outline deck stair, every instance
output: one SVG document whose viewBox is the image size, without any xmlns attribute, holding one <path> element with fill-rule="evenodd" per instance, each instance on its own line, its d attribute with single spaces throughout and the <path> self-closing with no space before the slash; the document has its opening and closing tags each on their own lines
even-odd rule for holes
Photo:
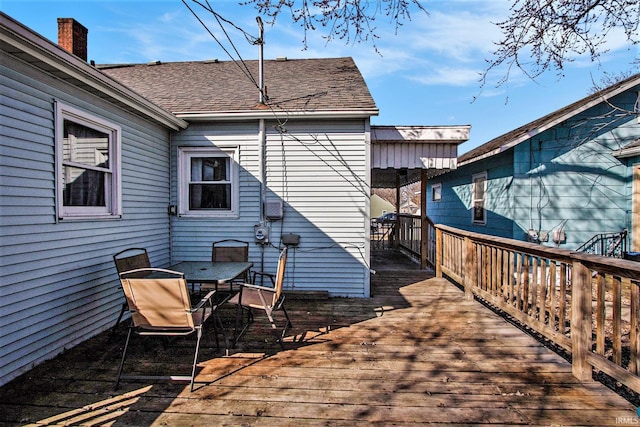
<svg viewBox="0 0 640 427">
<path fill-rule="evenodd" d="M 594 236 L 575 250 L 578 252 L 583 252 L 608 257 L 623 258 L 626 251 L 626 246 L 627 230 L 625 229 L 620 232 L 602 233 L 594 235 Z"/>
</svg>

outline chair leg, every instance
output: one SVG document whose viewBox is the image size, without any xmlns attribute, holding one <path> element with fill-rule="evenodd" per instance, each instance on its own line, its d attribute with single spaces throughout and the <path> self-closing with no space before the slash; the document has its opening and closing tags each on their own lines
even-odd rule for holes
<svg viewBox="0 0 640 427">
<path fill-rule="evenodd" d="M 112 329 L 111 336 L 115 335 L 115 333 L 120 322 L 125 312 L 128 308 L 128 304 L 127 303 L 123 303 L 121 310 L 117 319 Z"/>
<path fill-rule="evenodd" d="M 192 369 L 192 372 L 190 385 L 190 389 L 191 393 L 193 391 L 195 375 L 197 364 L 199 350 L 201 338 L 202 336 L 202 326 L 200 326 L 197 330 L 197 339 L 194 358 Z"/>
<path fill-rule="evenodd" d="M 293 326 L 292 322 L 291 322 L 285 307 L 284 308 L 284 304 L 283 303 L 281 307 L 284 314 L 287 322 L 285 326 L 286 329 L 287 325 L 288 325 L 289 328 L 293 328 Z"/>
<path fill-rule="evenodd" d="M 285 307 L 284 304 L 281 304 L 280 308 L 283 312 L 285 316 L 286 321 L 284 326 L 280 334 L 279 335 L 279 342 L 281 346 L 282 349 L 284 349 L 284 338 L 288 329 L 293 327 L 292 322 L 291 322 Z"/>
<path fill-rule="evenodd" d="M 225 342 L 225 352 L 230 348 L 230 344 L 229 339 L 225 330 L 224 324 L 217 310 L 213 313 L 214 319 L 214 329 L 216 344 L 216 349 L 220 349 L 218 334 L 218 327 L 222 334 Z"/>
<path fill-rule="evenodd" d="M 272 328 L 276 334 L 276 337 L 282 349 L 284 350 L 284 337 L 288 328 L 293 327 L 285 307 L 284 306 L 284 302 L 281 302 L 277 309 L 278 310 L 282 310 L 285 316 L 286 320 L 285 324 L 281 332 L 278 334 L 278 329 L 272 314 L 274 310 L 265 310 L 265 312 L 272 327 Z"/>
<path fill-rule="evenodd" d="M 238 304 L 238 307 L 236 317 L 232 347 L 235 348 L 239 340 L 246 331 L 249 326 L 253 321 L 253 314 L 251 308 L 246 308 Z M 243 322 L 242 320 L 244 311 L 247 311 L 247 321 L 246 325 L 242 326 Z M 238 332 L 241 327 L 243 329 Z"/>
<path fill-rule="evenodd" d="M 125 361 L 128 346 L 132 332 L 132 328 L 129 328 L 125 344 L 121 361 L 119 366 L 117 378 L 116 383 L 114 389 L 118 389 Z"/>
</svg>

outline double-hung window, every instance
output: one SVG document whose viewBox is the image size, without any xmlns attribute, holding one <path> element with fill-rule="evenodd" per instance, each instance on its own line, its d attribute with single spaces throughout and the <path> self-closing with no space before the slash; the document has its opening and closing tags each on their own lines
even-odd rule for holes
<svg viewBox="0 0 640 427">
<path fill-rule="evenodd" d="M 238 217 L 238 181 L 237 148 L 187 147 L 180 147 L 178 153 L 179 199 L 178 204 L 179 214 L 185 216 Z"/>
<path fill-rule="evenodd" d="M 56 143 L 56 181 L 58 218 L 66 219 L 120 218 L 121 213 L 120 149 L 121 139 L 121 127 L 100 118 L 56 101 L 55 131 Z"/>
<path fill-rule="evenodd" d="M 485 206 L 486 202 L 487 172 L 481 172 L 483 173 L 476 174 L 472 176 L 472 222 L 475 224 L 486 224 L 486 211 Z"/>
</svg>

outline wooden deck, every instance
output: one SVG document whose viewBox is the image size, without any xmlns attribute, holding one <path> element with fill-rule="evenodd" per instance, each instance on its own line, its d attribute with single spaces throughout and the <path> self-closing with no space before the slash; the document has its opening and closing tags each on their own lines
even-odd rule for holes
<svg viewBox="0 0 640 427">
<path fill-rule="evenodd" d="M 636 407 L 598 382 L 582 384 L 574 379 L 569 363 L 480 304 L 463 300 L 463 292 L 448 282 L 400 263 L 389 269 L 374 263 L 373 298 L 365 299 L 288 300 L 288 308 L 295 327 L 282 352 L 258 318 L 238 350 L 229 357 L 222 357 L 212 349 L 202 348 L 196 389 L 192 394 L 184 383 L 123 383 L 117 393 L 112 389 L 126 331 L 122 327 L 114 338 L 105 333 L 36 368 L 0 390 L 0 425 L 113 425 L 117 426 L 256 425 L 333 426 L 435 424 L 464 425 L 637 425 Z M 181 346 L 193 341 L 177 341 L 168 346 L 138 339 L 133 344 L 129 360 L 138 362 L 137 371 L 189 370 L 190 353 Z M 213 343 L 211 336 L 206 336 L 206 346 Z"/>
</svg>

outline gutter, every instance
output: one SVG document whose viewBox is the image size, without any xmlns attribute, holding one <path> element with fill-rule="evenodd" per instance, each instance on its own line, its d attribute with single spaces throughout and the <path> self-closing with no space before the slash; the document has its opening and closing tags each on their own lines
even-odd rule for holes
<svg viewBox="0 0 640 427">
<path fill-rule="evenodd" d="M 286 115 L 287 118 L 318 118 L 323 119 L 356 118 L 363 119 L 378 115 L 379 109 L 337 110 L 315 111 L 288 111 L 277 109 L 270 110 L 218 111 L 174 112 L 175 116 L 179 118 L 190 122 L 207 121 L 253 120 L 262 119 L 276 118 L 280 115 Z"/>
</svg>

